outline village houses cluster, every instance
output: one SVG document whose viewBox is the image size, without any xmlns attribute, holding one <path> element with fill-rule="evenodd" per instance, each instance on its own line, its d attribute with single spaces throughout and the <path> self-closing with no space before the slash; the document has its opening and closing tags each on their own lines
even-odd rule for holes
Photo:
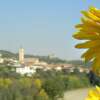
<svg viewBox="0 0 100 100">
<path fill-rule="evenodd" d="M 17 74 L 18 73 L 22 75 L 27 74 L 27 75 L 31 75 L 35 73 L 37 69 L 42 69 L 44 71 L 51 70 L 53 69 L 59 71 L 63 70 L 61 69 L 66 70 L 70 72 L 73 72 L 75 68 L 75 66 L 71 64 L 48 64 L 47 62 L 41 61 L 37 58 L 32 57 L 28 58 L 25 58 L 25 52 L 23 51 L 26 51 L 22 48 L 19 49 L 19 53 L 18 56 L 19 54 L 19 59 L 17 60 L 18 59 L 8 58 L 3 58 L 1 53 L 0 55 L 0 64 L 3 64 L 4 62 L 5 61 L 10 62 L 6 64 L 9 66 L 13 66 L 15 69 Z M 79 72 L 83 72 L 86 71 L 84 72 L 88 71 L 88 69 L 80 67 L 78 67 Z"/>
</svg>

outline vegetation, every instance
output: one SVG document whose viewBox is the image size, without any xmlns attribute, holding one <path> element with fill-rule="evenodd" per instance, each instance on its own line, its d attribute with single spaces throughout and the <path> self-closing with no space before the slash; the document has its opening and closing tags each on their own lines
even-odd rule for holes
<svg viewBox="0 0 100 100">
<path fill-rule="evenodd" d="M 82 66 L 86 65 L 81 61 L 80 60 L 72 61 L 67 61 L 57 58 L 51 58 L 48 56 L 39 56 L 25 55 L 25 57 L 30 57 L 39 58 L 40 61 L 44 61 L 50 64 L 52 63 L 53 64 L 65 63 L 74 64 L 76 67 L 76 69 L 71 73 L 66 70 L 59 71 L 53 70 L 44 71 L 39 69 L 37 70 L 36 75 L 35 73 L 32 77 L 26 76 L 28 75 L 22 76 L 15 72 L 15 67 L 11 66 L 8 66 L 8 62 L 4 62 L 6 63 L 0 65 L 0 100 L 56 100 L 59 98 L 63 98 L 64 92 L 68 90 L 74 89 L 87 87 L 91 85 L 90 84 L 87 76 L 86 73 L 81 73 L 77 70 L 77 66 L 84 65 Z M 8 51 L 6 51 L 0 50 L 0 52 L 2 55 L 2 57 L 9 58 L 18 59 L 18 54 L 12 53 Z"/>
<path fill-rule="evenodd" d="M 80 65 L 82 66 L 89 67 L 91 66 L 91 62 L 87 62 L 87 63 L 81 60 L 70 60 L 72 61 L 67 61 L 67 63 L 75 65 L 76 67 Z"/>
<path fill-rule="evenodd" d="M 4 50 L 0 50 L 0 54 L 2 54 L 2 57 L 5 58 L 5 57 L 8 58 L 15 58 L 16 56 L 17 55 L 9 51 Z"/>
<path fill-rule="evenodd" d="M 33 77 L 23 76 L 18 75 L 20 74 L 15 73 L 14 68 L 13 71 L 11 67 L 0 67 L 0 100 L 57 100 L 57 98 L 63 98 L 64 92 L 68 90 L 73 89 L 87 87 L 90 85 L 87 77 L 85 73 L 74 72 L 72 73 L 66 73 L 62 71 L 54 71 L 56 70 L 49 71 L 37 70 L 37 73 L 32 76 Z"/>
</svg>

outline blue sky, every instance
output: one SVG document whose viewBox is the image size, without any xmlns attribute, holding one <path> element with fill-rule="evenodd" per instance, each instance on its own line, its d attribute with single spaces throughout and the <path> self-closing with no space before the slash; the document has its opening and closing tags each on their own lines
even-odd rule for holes
<svg viewBox="0 0 100 100">
<path fill-rule="evenodd" d="M 80 12 L 82 10 L 87 10 L 89 6 L 91 6 L 92 5 L 98 7 L 96 8 L 100 8 L 99 0 L 0 0 L 0 49 L 9 50 L 14 52 L 18 52 L 19 47 L 22 46 L 25 48 L 25 52 L 30 54 L 41 55 L 45 55 L 52 54 L 52 53 L 61 58 L 68 59 L 66 60 L 73 59 L 80 59 L 81 52 L 83 52 L 83 50 L 78 50 L 74 48 L 74 46 L 77 42 L 76 40 L 72 39 L 72 34 L 76 31 L 74 27 L 75 25 L 76 24 L 80 22 L 80 17 L 82 16 Z"/>
</svg>

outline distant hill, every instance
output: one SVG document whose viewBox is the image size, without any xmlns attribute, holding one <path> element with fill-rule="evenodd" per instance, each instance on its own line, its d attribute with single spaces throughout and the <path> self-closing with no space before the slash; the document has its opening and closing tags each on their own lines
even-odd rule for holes
<svg viewBox="0 0 100 100">
<path fill-rule="evenodd" d="M 44 61 L 48 63 L 66 63 L 66 61 L 56 57 L 57 58 L 52 58 L 52 59 L 48 57 L 50 56 L 40 56 L 36 55 L 26 54 L 25 57 L 28 58 L 33 58 L 31 57 L 37 58 L 41 61 Z M 0 50 L 0 54 L 2 54 L 2 57 L 7 58 L 13 58 L 18 59 L 18 53 L 13 53 L 9 51 L 4 50 Z"/>
<path fill-rule="evenodd" d="M 90 67 L 91 66 L 91 62 L 85 63 L 84 61 L 80 60 L 70 60 L 72 61 L 67 61 L 67 63 L 72 64 L 76 66 L 80 65 L 84 66 L 88 67 L 86 66 Z"/>
<path fill-rule="evenodd" d="M 6 58 L 4 57 L 9 58 L 16 58 L 16 54 L 9 51 L 4 50 L 0 50 L 0 54 L 2 54 L 2 58 L 3 57 Z"/>
<path fill-rule="evenodd" d="M 33 57 L 39 58 L 40 61 L 44 61 L 48 63 L 49 64 L 53 63 L 53 64 L 66 63 L 66 60 L 61 59 L 57 57 L 51 58 L 48 56 L 35 56 Z"/>
<path fill-rule="evenodd" d="M 73 60 L 69 61 L 63 60 L 57 57 L 51 58 L 49 56 L 45 56 L 33 55 L 26 54 L 25 57 L 28 58 L 26 57 L 31 58 L 32 57 L 37 58 L 41 61 L 44 61 L 48 63 L 49 64 L 53 63 L 54 64 L 65 63 L 72 64 L 76 66 L 82 65 L 85 66 L 91 66 L 91 65 L 90 61 L 89 63 L 84 63 L 83 61 L 79 60 Z M 14 53 L 9 51 L 4 50 L 0 50 L 0 54 L 2 54 L 2 57 L 7 58 L 11 58 L 18 59 L 18 53 Z"/>
</svg>

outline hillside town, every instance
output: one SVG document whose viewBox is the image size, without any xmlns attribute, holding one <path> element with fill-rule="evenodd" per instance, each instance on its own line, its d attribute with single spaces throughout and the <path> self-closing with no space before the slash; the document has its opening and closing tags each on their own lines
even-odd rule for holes
<svg viewBox="0 0 100 100">
<path fill-rule="evenodd" d="M 48 63 L 44 61 L 40 61 L 39 58 L 31 57 L 25 57 L 25 52 L 24 48 L 20 48 L 19 51 L 18 55 L 18 59 L 12 58 L 3 58 L 1 53 L 0 55 L 0 64 L 6 64 L 8 66 L 12 66 L 12 68 L 15 68 L 16 73 L 18 73 L 22 75 L 26 75 L 24 74 L 30 75 L 34 74 L 36 71 L 36 70 L 40 69 L 44 71 L 50 70 L 54 70 L 59 71 L 63 70 L 67 72 L 73 72 L 76 68 L 76 66 L 74 64 L 62 63 L 55 64 L 51 63 L 53 64 L 48 64 Z M 81 65 L 79 66 L 77 66 L 77 70 L 80 72 L 87 72 L 88 74 L 89 69 Z M 52 60 L 52 57 L 51 58 Z"/>
<path fill-rule="evenodd" d="M 100 7 L 99 0 L 1 0 L 0 5 L 0 100 L 76 100 L 100 100 Z"/>
</svg>

